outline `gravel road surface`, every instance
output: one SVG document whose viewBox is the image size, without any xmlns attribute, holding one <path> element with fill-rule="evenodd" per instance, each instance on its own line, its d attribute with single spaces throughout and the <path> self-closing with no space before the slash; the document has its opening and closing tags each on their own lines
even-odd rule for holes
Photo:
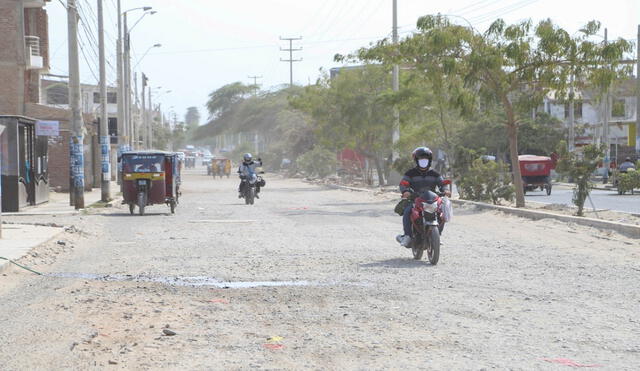
<svg viewBox="0 0 640 371">
<path fill-rule="evenodd" d="M 199 170 L 185 175 L 182 200 L 175 215 L 170 215 L 166 206 L 148 207 L 146 217 L 130 216 L 124 206 L 91 210 L 82 216 L 12 217 L 11 221 L 56 222 L 77 227 L 20 261 L 45 274 L 37 276 L 13 267 L 0 276 L 0 370 L 62 369 L 326 369 L 555 370 L 571 369 L 571 365 L 597 366 L 603 370 L 640 370 L 640 247 L 637 240 L 549 220 L 535 222 L 492 212 L 456 208 L 454 221 L 445 228 L 439 265 L 412 260 L 410 251 L 398 246 L 393 237 L 401 230 L 401 219 L 393 213 L 393 196 L 335 190 L 267 175 L 267 187 L 254 206 L 246 206 L 236 196 L 237 179 L 212 180 Z"/>
</svg>

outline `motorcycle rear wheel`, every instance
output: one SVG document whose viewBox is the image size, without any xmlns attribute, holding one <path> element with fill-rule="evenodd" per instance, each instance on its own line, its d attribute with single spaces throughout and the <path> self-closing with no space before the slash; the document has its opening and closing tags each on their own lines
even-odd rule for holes
<svg viewBox="0 0 640 371">
<path fill-rule="evenodd" d="M 438 263 L 440 250 L 440 233 L 438 229 L 439 228 L 431 227 L 427 232 L 428 237 L 425 242 L 427 246 L 427 256 L 429 261 L 432 265 L 436 265 Z"/>
</svg>

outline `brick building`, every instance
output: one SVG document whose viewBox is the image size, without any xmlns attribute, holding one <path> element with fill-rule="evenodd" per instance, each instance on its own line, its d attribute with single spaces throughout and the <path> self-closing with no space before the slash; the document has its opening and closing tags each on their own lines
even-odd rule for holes
<svg viewBox="0 0 640 371">
<path fill-rule="evenodd" d="M 42 76 L 49 72 L 49 53 L 48 20 L 45 5 L 52 0 L 0 0 L 0 82 L 0 115 L 12 115 L 29 117 L 38 120 L 51 120 L 60 122 L 60 137 L 49 137 L 49 184 L 51 188 L 62 191 L 69 191 L 69 145 L 71 112 L 65 108 L 59 108 L 41 104 L 42 90 Z M 92 115 L 84 115 L 85 129 L 85 183 L 87 191 L 99 185 L 100 167 L 94 160 L 99 157 L 96 135 L 98 131 Z"/>
</svg>

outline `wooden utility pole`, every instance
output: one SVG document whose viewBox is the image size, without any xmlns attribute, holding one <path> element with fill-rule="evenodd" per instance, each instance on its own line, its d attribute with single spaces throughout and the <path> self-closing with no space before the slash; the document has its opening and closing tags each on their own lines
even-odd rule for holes
<svg viewBox="0 0 640 371">
<path fill-rule="evenodd" d="M 293 63 L 302 61 L 302 57 L 301 59 L 293 59 L 293 52 L 296 51 L 301 51 L 303 47 L 297 48 L 293 48 L 293 41 L 300 40 L 302 40 L 302 37 L 292 38 L 286 38 L 280 37 L 280 40 L 287 41 L 289 42 L 289 48 L 280 48 L 281 51 L 288 51 L 289 53 L 289 59 L 279 59 L 283 62 L 289 62 L 290 66 L 290 87 L 294 86 L 293 85 Z"/>
<path fill-rule="evenodd" d="M 78 15 L 76 5 L 76 0 L 67 0 L 68 30 L 69 88 L 69 102 L 72 114 L 71 121 L 70 157 L 72 184 L 70 184 L 70 193 L 72 193 L 75 209 L 79 209 L 84 208 L 84 169 L 83 146 L 83 134 L 84 126 L 81 111 L 81 101 L 80 78 L 78 50 L 78 37 L 77 33 Z"/>
<path fill-rule="evenodd" d="M 605 147 L 605 151 L 603 164 L 604 168 L 603 178 L 603 182 L 605 185 L 608 181 L 608 176 L 610 160 L 610 146 L 609 123 L 609 119 L 610 101 L 609 90 L 611 86 L 607 86 L 604 96 L 603 102 L 604 106 L 603 113 L 603 140 Z M 605 47 L 608 43 L 608 31 L 606 27 L 604 30 L 604 39 Z"/>
<path fill-rule="evenodd" d="M 110 164 L 110 139 L 108 130 L 109 122 L 107 108 L 108 101 L 107 96 L 107 90 L 105 58 L 104 23 L 103 0 L 97 0 L 99 44 L 100 74 L 100 136 L 101 160 L 101 171 L 102 175 L 101 184 L 101 198 L 102 202 L 106 202 L 110 201 L 110 181 L 111 177 Z"/>
<path fill-rule="evenodd" d="M 640 156 L 640 25 L 638 25 L 638 29 L 636 42 L 637 46 L 637 53 L 636 57 L 637 59 L 636 72 L 636 115 L 635 146 L 636 154 Z"/>
</svg>

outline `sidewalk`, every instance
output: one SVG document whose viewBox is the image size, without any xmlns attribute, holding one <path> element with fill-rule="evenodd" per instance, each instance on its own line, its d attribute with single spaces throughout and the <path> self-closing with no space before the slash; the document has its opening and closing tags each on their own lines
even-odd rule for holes
<svg viewBox="0 0 640 371">
<path fill-rule="evenodd" d="M 12 260 L 16 260 L 27 254 L 31 249 L 52 239 L 65 230 L 63 228 L 13 224 L 6 224 L 2 226 L 2 239 L 0 239 L 0 257 Z M 7 260 L 0 259 L 0 272 L 4 271 L 10 264 Z"/>
<path fill-rule="evenodd" d="M 60 193 L 51 191 L 49 195 L 49 201 L 40 205 L 24 207 L 21 212 L 16 212 L 2 213 L 3 216 L 22 216 L 45 215 L 74 215 L 80 212 L 73 207 L 69 205 L 69 193 Z M 91 192 L 85 191 L 84 195 L 86 208 L 101 200 L 101 188 L 94 188 Z M 112 199 L 117 199 L 116 195 L 120 190 L 116 182 L 111 182 L 111 190 L 110 194 Z"/>
</svg>

